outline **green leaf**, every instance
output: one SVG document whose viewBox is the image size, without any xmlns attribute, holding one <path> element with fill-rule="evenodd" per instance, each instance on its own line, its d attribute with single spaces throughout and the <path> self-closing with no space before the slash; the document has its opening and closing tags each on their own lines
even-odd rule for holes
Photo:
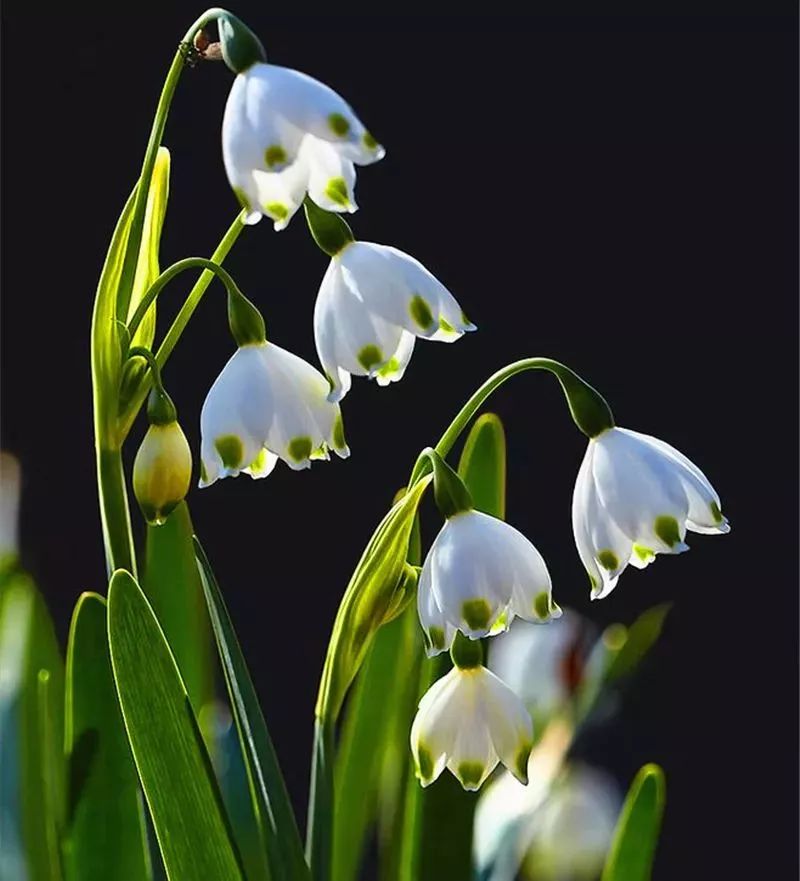
<svg viewBox="0 0 800 881">
<path fill-rule="evenodd" d="M 254 687 L 228 612 L 207 558 L 199 542 L 195 537 L 195 550 L 209 614 L 237 728 L 250 783 L 250 794 L 274 881 L 310 878 L 304 857 L 302 844 L 284 780 Z"/>
<path fill-rule="evenodd" d="M 65 822 L 65 765 L 62 747 L 64 710 L 63 697 L 64 676 L 63 665 L 51 620 L 41 596 L 28 576 L 17 571 L 5 573 L 0 594 L 0 769 L 0 814 L 3 818 L 3 842 L 0 851 L 0 877 L 22 874 L 30 881 L 50 881 L 60 878 L 61 867 L 58 843 Z"/>
<path fill-rule="evenodd" d="M 501 519 L 505 518 L 506 498 L 506 445 L 505 434 L 502 422 L 496 414 L 484 413 L 476 420 L 465 442 L 459 464 L 458 471 L 472 495 L 474 507 L 478 510 Z"/>
<path fill-rule="evenodd" d="M 108 630 L 113 673 L 129 741 L 147 802 L 169 881 L 241 881 L 242 873 L 218 787 L 196 718 L 170 649 L 149 603 L 130 574 L 120 570 L 112 576 L 108 596 Z"/>
<path fill-rule="evenodd" d="M 135 767 L 126 735 L 114 685 L 108 643 L 105 600 L 97 594 L 83 593 L 76 604 L 71 625 L 67 652 L 65 742 L 70 774 L 67 839 L 65 845 L 65 868 L 68 881 L 136 881 L 151 878 L 143 802 Z"/>
<path fill-rule="evenodd" d="M 117 292 L 129 235 L 136 192 L 135 187 L 126 203 L 118 220 L 106 257 L 96 292 L 91 329 L 91 358 L 97 440 L 102 440 L 104 447 L 114 448 L 116 443 L 117 396 L 120 379 L 123 335 L 116 313 Z"/>
<path fill-rule="evenodd" d="M 375 819 L 383 766 L 392 745 L 390 738 L 394 716 L 402 702 L 400 692 L 407 679 L 399 679 L 397 671 L 406 668 L 406 656 L 403 652 L 407 617 L 410 613 L 416 619 L 416 608 L 409 608 L 404 614 L 379 630 L 359 673 L 347 704 L 336 756 L 334 771 L 333 851 L 332 874 L 333 881 L 350 881 L 357 876 L 369 829 Z"/>
<path fill-rule="evenodd" d="M 159 275 L 159 247 L 169 193 L 170 171 L 170 154 L 167 148 L 161 146 L 158 150 L 153 170 L 147 201 L 142 238 L 131 298 L 128 309 L 128 322 L 133 315 L 147 290 Z M 156 301 L 154 300 L 144 317 L 131 343 L 132 346 L 137 345 L 151 348 L 154 339 L 156 318 Z"/>
<path fill-rule="evenodd" d="M 406 881 L 415 881 L 419 878 L 469 878 L 471 874 L 472 835 L 476 794 L 465 792 L 451 775 L 445 773 L 428 789 L 421 788 L 409 763 L 400 850 L 389 856 L 399 864 L 387 870 L 388 876 Z M 475 509 L 502 519 L 505 515 L 506 481 L 506 443 L 502 422 L 495 414 L 485 413 L 475 421 L 466 440 L 459 463 L 458 471 L 472 496 Z M 447 653 L 422 662 L 418 689 L 409 712 L 406 737 L 418 702 L 433 683 L 447 673 L 451 665 Z"/>
<path fill-rule="evenodd" d="M 627 676 L 635 670 L 658 639 L 661 633 L 667 615 L 671 607 L 671 602 L 652 607 L 641 614 L 627 630 L 624 640 L 619 648 L 614 650 L 606 672 L 606 681 L 612 682 Z M 615 642 L 613 638 L 610 645 L 614 646 Z"/>
<path fill-rule="evenodd" d="M 649 881 L 660 830 L 665 798 L 665 779 L 662 769 L 654 764 L 647 764 L 639 771 L 630 788 L 617 824 L 608 858 L 602 876 L 602 881 Z"/>
<path fill-rule="evenodd" d="M 201 710 L 214 699 L 213 674 L 212 637 L 203 589 L 195 558 L 192 523 L 188 507 L 183 501 L 174 510 L 162 526 L 147 526 L 146 551 L 142 588 L 155 613 L 175 659 L 196 716 L 202 720 Z"/>
<path fill-rule="evenodd" d="M 363 660 L 374 636 L 393 606 L 393 598 L 398 585 L 402 585 L 410 539 L 419 502 L 433 476 L 427 475 L 393 506 L 378 526 L 354 572 L 338 610 L 326 658 L 317 706 L 317 717 L 336 721 L 343 699 Z"/>
</svg>

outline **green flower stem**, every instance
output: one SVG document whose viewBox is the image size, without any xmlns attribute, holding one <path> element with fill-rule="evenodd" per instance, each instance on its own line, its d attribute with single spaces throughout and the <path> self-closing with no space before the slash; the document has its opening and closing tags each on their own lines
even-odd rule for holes
<svg viewBox="0 0 800 881">
<path fill-rule="evenodd" d="M 135 550 L 131 529 L 131 523 L 121 448 L 99 448 L 97 454 L 97 476 L 101 505 L 101 516 L 108 574 L 118 569 L 126 569 L 135 579 L 137 575 Z"/>
<path fill-rule="evenodd" d="M 331 873 L 332 859 L 332 821 L 331 812 L 334 799 L 334 787 L 333 772 L 335 751 L 334 744 L 333 722 L 318 717 L 315 721 L 311 778 L 309 794 L 309 809 L 306 834 L 306 862 L 308 863 L 313 881 L 329 881 Z"/>
<path fill-rule="evenodd" d="M 176 262 L 161 273 L 144 295 L 128 325 L 128 332 L 131 339 L 133 339 L 150 306 L 168 283 L 182 272 L 197 268 L 202 268 L 211 272 L 222 281 L 230 295 L 236 297 L 243 297 L 242 293 L 228 272 L 211 259 L 196 257 L 189 257 Z"/>
<path fill-rule="evenodd" d="M 191 290 L 158 349 L 155 356 L 159 367 L 163 368 L 207 289 L 217 274 L 206 268 Z M 125 438 L 129 432 L 138 413 L 145 400 L 152 385 L 152 377 L 149 371 L 143 378 L 140 387 L 133 396 L 131 402 L 120 416 L 118 433 L 121 438 Z M 224 260 L 244 228 L 241 212 L 231 225 L 213 253 L 209 261 L 218 267 Z"/>
<path fill-rule="evenodd" d="M 207 24 L 227 12 L 220 8 L 211 8 L 202 14 L 188 29 L 173 58 L 164 83 L 153 121 L 146 149 L 134 205 L 131 225 L 119 282 L 117 302 L 117 318 L 124 323 L 127 318 L 134 282 L 143 232 L 149 190 L 157 154 L 162 140 L 167 118 L 177 85 L 186 63 L 186 44 L 191 45 L 195 35 Z"/>
<path fill-rule="evenodd" d="M 445 458 L 463 431 L 489 396 L 502 384 L 516 374 L 529 370 L 545 370 L 556 376 L 564 392 L 573 420 L 578 428 L 590 438 L 595 437 L 607 429 L 614 426 L 614 419 L 608 404 L 602 396 L 572 370 L 559 362 L 545 357 L 531 357 L 510 364 L 498 371 L 482 384 L 464 405 L 434 448 L 441 457 Z M 416 461 L 409 484 L 413 487 L 431 468 L 429 457 L 423 452 Z"/>
</svg>

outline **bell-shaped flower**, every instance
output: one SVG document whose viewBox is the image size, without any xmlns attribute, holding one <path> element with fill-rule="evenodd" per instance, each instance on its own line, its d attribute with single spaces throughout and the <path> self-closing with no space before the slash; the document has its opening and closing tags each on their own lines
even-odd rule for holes
<svg viewBox="0 0 800 881">
<path fill-rule="evenodd" d="M 474 861 L 479 874 L 494 865 L 508 867 L 510 877 L 524 866 L 519 876 L 552 881 L 567 879 L 590 881 L 599 876 L 612 840 L 621 805 L 619 789 L 612 778 L 604 772 L 582 764 L 572 763 L 557 766 L 555 776 L 540 771 L 548 757 L 540 755 L 538 746 L 533 752 L 530 764 L 533 771 L 530 784 L 524 788 L 509 774 L 500 774 L 481 796 L 476 809 L 473 842 Z"/>
<path fill-rule="evenodd" d="M 719 496 L 699 468 L 673 447 L 656 438 L 614 426 L 591 439 L 577 478 L 573 496 L 572 517 L 576 546 L 592 583 L 592 599 L 605 598 L 613 589 L 628 563 L 642 569 L 660 553 L 678 554 L 688 549 L 684 541 L 686 530 L 707 534 L 728 532 L 730 527 L 722 514 Z"/>
<path fill-rule="evenodd" d="M 331 400 L 340 400 L 349 390 L 352 375 L 369 376 L 382 385 L 401 379 L 412 354 L 416 337 L 451 342 L 476 329 L 447 288 L 416 259 L 393 247 L 355 240 L 347 244 L 332 258 L 320 287 L 314 313 L 314 330 L 318 355 L 332 385 Z"/>
<path fill-rule="evenodd" d="M 451 647 L 457 629 L 473 640 L 506 630 L 515 616 L 541 623 L 560 616 L 562 612 L 552 600 L 550 575 L 543 559 L 531 542 L 512 526 L 492 516 L 470 509 L 448 518 L 431 547 L 424 562 L 418 585 L 418 614 L 425 634 L 429 657 Z"/>
<path fill-rule="evenodd" d="M 357 210 L 354 196 L 355 164 L 366 165 L 381 159 L 385 151 L 366 129 L 348 104 L 332 89 L 308 75 L 283 67 L 258 61 L 237 75 L 227 101 L 222 126 L 223 161 L 230 184 L 248 214 L 246 222 L 255 223 L 264 213 L 273 220 L 276 229 L 284 228 L 302 203 L 306 193 L 321 207 L 328 211 L 351 212 Z"/>
<path fill-rule="evenodd" d="M 345 439 L 339 406 L 327 400 L 328 383 L 316 369 L 299 357 L 269 342 L 240 346 L 225 366 L 208 393 L 201 412 L 201 487 L 209 485 L 220 477 L 235 476 L 244 471 L 255 479 L 271 473 L 279 457 L 295 470 L 309 467 L 312 459 L 329 459 L 328 450 L 332 449 L 343 459 L 350 454 Z"/>
<path fill-rule="evenodd" d="M 421 700 L 411 731 L 411 747 L 417 775 L 424 787 L 439 777 L 446 766 L 466 790 L 477 790 L 500 761 L 523 783 L 527 783 L 527 769 L 533 734 L 530 716 L 519 698 L 497 677 L 482 665 L 467 668 L 455 667 L 428 690 Z"/>
</svg>

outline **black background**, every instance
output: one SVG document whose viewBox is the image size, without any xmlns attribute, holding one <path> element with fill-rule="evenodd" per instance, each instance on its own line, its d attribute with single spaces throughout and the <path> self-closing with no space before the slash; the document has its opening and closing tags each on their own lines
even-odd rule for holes
<svg viewBox="0 0 800 881">
<path fill-rule="evenodd" d="M 368 536 L 422 446 L 435 441 L 472 388 L 503 363 L 532 353 L 554 355 L 579 370 L 609 398 L 620 424 L 665 438 L 697 462 L 719 489 L 734 529 L 728 538 L 693 536 L 688 556 L 661 559 L 645 573 L 627 572 L 610 598 L 592 605 L 570 533 L 569 500 L 585 442 L 573 428 L 555 383 L 536 373 L 517 378 L 491 400 L 507 426 L 510 456 L 508 518 L 534 540 L 551 566 L 556 599 L 602 623 L 631 618 L 658 600 L 676 601 L 667 629 L 617 725 L 591 751 L 624 785 L 645 760 L 663 763 L 668 779 L 668 808 L 655 878 L 789 878 L 796 856 L 797 711 L 796 442 L 797 217 L 796 24 L 793 17 L 732 17 L 275 18 L 260 3 L 236 9 L 263 38 L 272 61 L 305 70 L 340 90 L 389 151 L 384 162 L 359 172 L 356 236 L 395 245 L 417 256 L 449 286 L 480 330 L 453 346 L 419 343 L 404 381 L 385 390 L 358 380 L 343 407 L 352 457 L 296 475 L 281 465 L 267 481 L 228 480 L 189 496 L 194 519 L 223 586 L 298 808 L 303 814 L 316 683 L 337 601 Z M 40 580 L 63 636 L 78 592 L 103 587 L 104 569 L 93 470 L 88 335 L 94 289 L 108 238 L 138 169 L 158 92 L 175 43 L 201 8 L 175 2 L 141 20 L 66 12 L 48 22 L 29 5 L 5 2 L 3 18 L 3 182 L 2 445 L 21 457 L 25 473 L 22 533 L 24 559 Z M 220 160 L 219 127 L 231 76 L 221 64 L 185 73 L 166 132 L 174 167 L 161 263 L 210 252 L 237 212 Z M 267 221 L 245 231 L 225 265 L 264 311 L 271 339 L 313 361 L 312 304 L 326 264 L 298 218 L 278 236 Z M 232 349 L 219 291 L 208 293 L 164 375 L 195 451 L 201 400 Z M 162 328 L 186 290 L 178 283 L 162 299 Z"/>
</svg>

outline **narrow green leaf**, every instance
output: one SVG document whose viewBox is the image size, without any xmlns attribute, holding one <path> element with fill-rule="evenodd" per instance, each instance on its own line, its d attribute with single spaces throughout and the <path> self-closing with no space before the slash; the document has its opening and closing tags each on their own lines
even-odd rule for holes
<svg viewBox="0 0 800 881">
<path fill-rule="evenodd" d="M 149 603 L 133 578 L 126 571 L 116 571 L 112 577 L 108 595 L 108 631 L 113 673 L 128 737 L 152 819 L 168 878 L 172 881 L 240 881 L 242 874 L 217 784 L 189 698 L 167 642 Z"/>
<path fill-rule="evenodd" d="M 141 586 L 154 611 L 176 661 L 196 716 L 201 719 L 201 710 L 214 698 L 213 677 L 213 643 L 202 583 L 195 558 L 192 522 L 187 504 L 182 501 L 162 526 L 147 526 L 145 563 Z"/>
<path fill-rule="evenodd" d="M 471 874 L 472 834 L 476 794 L 465 792 L 451 775 L 445 774 L 430 787 L 423 790 L 416 779 L 409 762 L 401 841 L 401 847 L 389 855 L 398 865 L 385 869 L 385 877 L 414 881 L 419 878 L 469 878 Z M 485 413 L 475 421 L 466 440 L 459 463 L 458 471 L 470 492 L 476 509 L 502 519 L 505 515 L 506 483 L 506 443 L 502 422 L 495 414 Z M 418 690 L 410 708 L 406 736 L 419 700 L 434 682 L 446 674 L 451 666 L 449 656 L 444 654 L 421 664 Z"/>
<path fill-rule="evenodd" d="M 56 840 L 64 827 L 65 762 L 62 749 L 64 708 L 63 697 L 64 676 L 63 665 L 51 620 L 41 596 L 28 576 L 17 571 L 5 574 L 0 592 L 0 769 L 0 814 L 3 820 L 3 845 L 0 849 L 0 877 L 24 876 L 30 881 L 51 881 L 58 876 L 60 859 Z"/>
<path fill-rule="evenodd" d="M 202 585 L 235 720 L 250 782 L 250 792 L 273 879 L 290 881 L 309 878 L 308 868 L 305 862 L 301 840 L 282 773 L 251 678 L 220 590 L 200 542 L 195 538 L 195 549 Z"/>
<path fill-rule="evenodd" d="M 506 443 L 503 423 L 495 413 L 484 413 L 474 423 L 464 445 L 459 464 L 458 471 L 470 491 L 476 509 L 501 519 L 505 518 L 506 498 Z"/>
<path fill-rule="evenodd" d="M 378 526 L 362 556 L 350 581 L 338 610 L 327 654 L 317 707 L 317 717 L 327 717 L 332 723 L 337 718 L 343 699 L 363 660 L 374 636 L 392 605 L 393 595 L 403 576 L 410 541 L 420 500 L 433 476 L 429 475 L 418 482 L 407 494 L 397 501 Z"/>
<path fill-rule="evenodd" d="M 398 705 L 398 689 L 403 685 L 398 680 L 397 671 L 405 667 L 401 665 L 405 618 L 408 612 L 417 613 L 414 607 L 378 631 L 360 671 L 348 702 L 338 745 L 334 770 L 334 826 L 332 875 L 333 881 L 351 881 L 356 878 L 370 826 L 375 818 L 384 754 L 390 746 L 388 740 L 393 714 Z M 387 701 L 387 695 L 392 695 L 391 701 Z"/>
<path fill-rule="evenodd" d="M 121 347 L 122 342 L 121 329 L 116 317 L 116 305 L 117 291 L 129 235 L 136 192 L 135 186 L 117 222 L 101 273 L 96 293 L 92 319 L 91 336 L 91 358 L 95 416 L 97 437 L 106 447 L 113 448 L 116 442 L 117 394 L 120 377 L 122 352 Z"/>
<path fill-rule="evenodd" d="M 658 765 L 649 764 L 641 768 L 629 789 L 615 832 L 611 847 L 602 876 L 602 881 L 650 881 L 653 862 L 659 837 L 665 799 L 665 780 L 663 771 Z"/>
<path fill-rule="evenodd" d="M 68 827 L 65 848 L 65 868 L 68 881 L 139 881 L 151 878 L 143 802 L 136 771 L 125 731 L 114 685 L 108 643 L 105 599 L 96 594 L 83 593 L 76 604 L 71 625 L 67 652 L 65 742 L 69 765 Z"/>
<path fill-rule="evenodd" d="M 133 316 L 146 291 L 159 275 L 159 252 L 161 235 L 168 201 L 170 176 L 170 153 L 166 147 L 161 146 L 158 150 L 153 170 L 147 201 L 142 238 L 131 297 L 128 309 L 128 321 Z M 150 348 L 154 339 L 156 316 L 156 300 L 148 310 L 133 339 L 130 344 Z"/>
<path fill-rule="evenodd" d="M 626 637 L 619 650 L 615 652 L 606 672 L 606 681 L 612 682 L 632 673 L 641 662 L 660 636 L 667 615 L 671 607 L 671 602 L 652 607 L 641 614 L 627 630 Z"/>
</svg>

